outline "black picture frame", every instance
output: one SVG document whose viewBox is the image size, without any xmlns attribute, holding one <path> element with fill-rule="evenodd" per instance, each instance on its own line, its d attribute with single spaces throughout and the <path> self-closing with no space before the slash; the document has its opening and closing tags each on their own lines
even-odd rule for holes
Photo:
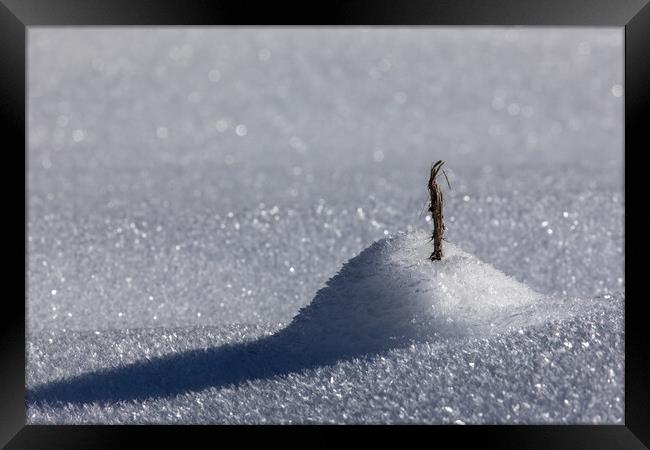
<svg viewBox="0 0 650 450">
<path fill-rule="evenodd" d="M 0 443 L 8 448 L 125 448 L 146 432 L 147 442 L 153 446 L 153 438 L 168 443 L 184 441 L 188 433 L 210 434 L 220 444 L 229 432 L 242 431 L 242 427 L 26 426 L 25 403 L 25 301 L 27 294 L 26 269 L 26 169 L 26 33 L 29 26 L 161 25 L 380 25 L 611 26 L 625 28 L 625 190 L 629 202 L 635 191 L 626 187 L 634 179 L 633 170 L 641 170 L 640 165 L 630 164 L 630 159 L 649 147 L 643 119 L 650 108 L 650 8 L 647 0 L 502 0 L 413 0 L 407 3 L 388 0 L 358 0 L 295 4 L 291 3 L 212 0 L 0 0 L 0 118 L 3 125 L 4 157 L 9 159 L 3 175 L 4 209 L 8 231 L 5 235 L 6 277 L 13 290 L 6 292 L 0 328 Z M 626 290 L 635 293 L 625 297 L 625 424 L 618 426 L 474 426 L 391 427 L 391 431 L 404 432 L 412 439 L 423 433 L 434 439 L 451 438 L 459 445 L 469 440 L 491 448 L 588 448 L 637 449 L 650 445 L 650 357 L 644 299 L 639 298 L 634 275 L 629 277 L 633 263 L 625 263 Z M 637 215 L 642 220 L 643 208 L 626 208 L 625 233 L 626 238 Z M 332 427 L 293 427 L 291 433 L 308 431 L 322 434 Z M 255 435 L 268 433 L 276 427 L 255 427 Z M 635 257 L 628 250 L 629 237 L 625 241 L 625 259 Z M 24 220 L 21 225 L 14 211 L 22 211 Z M 373 432 L 384 432 L 387 428 L 372 427 Z M 251 436 L 248 426 L 242 437 Z M 358 427 L 336 427 L 347 431 Z M 25 188 L 22 196 L 16 186 Z"/>
</svg>

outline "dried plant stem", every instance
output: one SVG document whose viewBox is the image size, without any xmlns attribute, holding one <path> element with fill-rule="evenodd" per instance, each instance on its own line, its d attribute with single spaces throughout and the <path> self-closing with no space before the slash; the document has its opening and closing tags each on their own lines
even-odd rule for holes
<svg viewBox="0 0 650 450">
<path fill-rule="evenodd" d="M 432 238 L 434 245 L 434 250 L 429 259 L 433 261 L 442 259 L 443 255 L 443 239 L 445 228 L 443 217 L 443 196 L 442 191 L 436 180 L 436 177 L 444 162 L 441 159 L 431 166 L 430 178 L 428 182 L 428 187 L 430 198 L 430 203 L 429 210 L 432 216 L 434 228 Z M 443 169 L 443 173 L 450 188 L 448 179 Z"/>
</svg>

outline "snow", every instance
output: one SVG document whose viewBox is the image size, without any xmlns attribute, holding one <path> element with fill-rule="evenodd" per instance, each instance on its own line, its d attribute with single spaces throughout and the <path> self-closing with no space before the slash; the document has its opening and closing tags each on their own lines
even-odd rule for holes
<svg viewBox="0 0 650 450">
<path fill-rule="evenodd" d="M 445 246 L 445 258 L 437 263 L 427 260 L 433 248 L 428 236 L 421 232 L 400 235 L 378 241 L 346 263 L 336 276 L 330 279 L 307 306 L 301 309 L 288 327 L 277 334 L 278 339 L 288 340 L 292 345 L 304 347 L 301 351 L 310 353 L 361 354 L 412 340 L 421 340 L 433 335 L 445 334 L 462 335 L 491 333 L 526 324 L 525 316 L 542 296 L 450 243 Z"/>
<path fill-rule="evenodd" d="M 622 31 L 618 29 L 563 29 L 433 28 L 210 29 L 30 29 L 28 53 L 29 116 L 28 175 L 27 417 L 32 423 L 622 423 L 624 407 L 623 252 Z M 429 263 L 431 222 L 426 217 L 428 167 L 436 159 L 446 159 L 452 190 L 445 189 L 446 259 Z"/>
<path fill-rule="evenodd" d="M 29 383 L 39 384 L 65 374 L 73 383 L 51 387 L 49 394 L 63 402 L 33 403 L 28 412 L 28 421 L 36 423 L 451 423 L 457 420 L 475 424 L 514 423 L 622 423 L 624 404 L 622 395 L 623 371 L 620 355 L 624 350 L 621 297 L 591 305 L 592 312 L 572 319 L 487 337 L 446 337 L 396 348 L 367 357 L 345 358 L 333 364 L 322 356 L 291 359 L 273 350 L 267 338 L 273 327 L 255 326 L 208 327 L 173 329 L 114 330 L 96 335 L 92 332 L 46 333 L 28 345 L 32 367 Z M 235 343 L 248 342 L 259 335 L 263 342 L 252 347 Z M 162 364 L 146 363 L 162 355 Z M 85 372 L 89 378 L 72 378 Z M 129 370 L 121 368 L 139 362 Z"/>
</svg>

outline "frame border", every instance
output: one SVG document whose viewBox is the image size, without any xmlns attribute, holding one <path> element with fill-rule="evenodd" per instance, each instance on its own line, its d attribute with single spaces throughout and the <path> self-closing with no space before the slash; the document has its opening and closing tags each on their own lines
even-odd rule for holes
<svg viewBox="0 0 650 450">
<path fill-rule="evenodd" d="M 23 211 L 24 225 L 10 222 L 12 236 L 23 236 L 22 240 L 8 239 L 13 256 L 9 278 L 24 281 L 7 303 L 9 310 L 0 319 L 0 445 L 8 444 L 6 448 L 120 448 L 154 428 L 161 443 L 182 442 L 188 434 L 197 432 L 220 438 L 243 427 L 151 426 L 48 426 L 26 425 L 25 392 L 25 304 L 27 284 L 26 131 L 26 29 L 33 26 L 174 25 L 377 25 L 426 26 L 436 25 L 543 26 L 612 26 L 625 28 L 625 143 L 624 182 L 640 178 L 631 174 L 639 168 L 628 163 L 628 158 L 649 148 L 643 118 L 650 111 L 650 0 L 549 0 L 542 2 L 518 0 L 412 0 L 406 5 L 390 0 L 364 0 L 334 1 L 317 5 L 223 0 L 111 0 L 0 0 L 0 118 L 6 126 L 7 154 L 11 162 L 4 192 L 11 192 L 14 182 L 24 187 L 24 196 L 10 195 L 7 210 Z M 405 426 L 390 427 L 398 432 L 407 430 L 409 439 L 416 432 L 448 437 L 458 444 L 467 440 L 502 448 L 588 448 L 637 449 L 650 445 L 650 356 L 643 300 L 625 296 L 625 425 L 584 426 L 580 425 L 431 427 Z M 633 222 L 629 217 L 641 217 L 642 213 L 626 210 L 625 236 Z M 299 426 L 291 430 L 331 431 L 329 426 Z M 627 275 L 631 264 L 625 264 L 626 290 L 636 282 Z M 248 427 L 266 433 L 277 427 Z M 625 256 L 635 256 L 628 249 L 629 239 L 625 239 Z M 635 195 L 635 190 L 624 189 L 624 196 Z M 335 427 L 338 432 L 359 426 Z M 382 431 L 388 427 L 372 427 L 373 432 Z M 23 154 L 13 151 L 14 147 L 23 147 Z M 18 266 L 17 261 L 23 261 L 21 278 Z M 22 296 L 23 304 L 15 300 Z"/>
</svg>

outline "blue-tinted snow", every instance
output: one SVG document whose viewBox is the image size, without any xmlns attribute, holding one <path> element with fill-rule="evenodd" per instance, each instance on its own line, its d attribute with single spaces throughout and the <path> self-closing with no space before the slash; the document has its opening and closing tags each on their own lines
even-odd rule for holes
<svg viewBox="0 0 650 450">
<path fill-rule="evenodd" d="M 613 29 L 381 28 L 264 29 L 36 29 L 29 31 L 28 268 L 28 420 L 32 423 L 238 423 L 242 422 L 621 423 L 623 419 L 623 350 L 622 31 Z M 365 288 L 340 276 L 357 262 L 382 264 L 388 260 L 367 257 L 377 248 L 428 232 L 426 182 L 431 161 L 445 158 L 453 190 L 446 192 L 447 241 L 492 274 L 481 282 L 502 279 L 534 295 L 536 307 L 523 313 L 453 309 L 421 323 L 411 309 L 358 310 L 348 322 L 342 308 L 348 289 L 363 306 Z M 354 346 L 327 330 L 332 311 L 345 331 L 378 339 Z M 408 305 L 428 282 L 422 277 L 416 283 L 392 285 Z M 405 263 L 388 272 L 398 278 L 416 269 Z M 320 305 L 324 314 L 304 314 Z M 417 319 L 399 325 L 398 316 Z M 490 323 L 515 325 L 494 330 Z M 418 262 L 413 253 L 399 260 Z"/>
</svg>

